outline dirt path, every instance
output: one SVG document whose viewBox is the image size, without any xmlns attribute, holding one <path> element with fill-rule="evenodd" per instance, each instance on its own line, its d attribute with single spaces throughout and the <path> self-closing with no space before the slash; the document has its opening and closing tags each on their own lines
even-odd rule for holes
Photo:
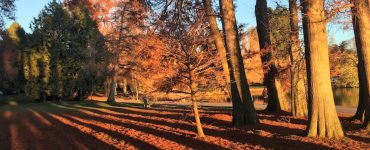
<svg viewBox="0 0 370 150">
<path fill-rule="evenodd" d="M 111 104 L 96 102 L 80 102 L 57 104 L 53 103 L 33 104 L 14 106 L 0 106 L 0 149 L 106 149 L 334 149 L 365 149 L 370 148 L 370 134 L 366 131 L 358 130 L 360 122 L 352 122 L 343 118 L 341 120 L 348 137 L 340 140 L 313 139 L 300 136 L 305 128 L 305 119 L 293 118 L 286 114 L 277 115 L 259 112 L 260 124 L 243 128 L 234 128 L 230 126 L 231 117 L 229 109 L 215 109 L 211 107 L 202 107 L 201 112 L 201 118 L 206 136 L 203 140 L 196 137 L 196 128 L 189 109 L 180 107 L 153 107 L 149 109 L 142 109 L 139 104 L 123 104 L 117 103 Z"/>
</svg>

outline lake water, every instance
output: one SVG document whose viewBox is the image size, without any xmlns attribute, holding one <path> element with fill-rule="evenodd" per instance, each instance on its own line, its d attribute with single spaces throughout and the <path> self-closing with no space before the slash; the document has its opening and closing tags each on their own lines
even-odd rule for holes
<svg viewBox="0 0 370 150">
<path fill-rule="evenodd" d="M 333 91 L 335 103 L 337 106 L 341 106 L 357 108 L 358 103 L 359 99 L 359 88 L 334 88 Z M 253 95 L 254 99 L 258 101 L 263 101 L 261 102 L 267 103 L 267 100 L 262 97 L 263 96 L 257 95 Z"/>
<path fill-rule="evenodd" d="M 355 107 L 357 107 L 359 99 L 359 88 L 334 88 L 333 91 L 335 103 L 338 106 Z"/>
</svg>

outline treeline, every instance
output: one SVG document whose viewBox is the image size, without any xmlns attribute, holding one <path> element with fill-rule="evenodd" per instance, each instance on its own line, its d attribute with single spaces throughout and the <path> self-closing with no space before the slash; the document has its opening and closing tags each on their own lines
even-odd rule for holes
<svg viewBox="0 0 370 150">
<path fill-rule="evenodd" d="M 17 91 L 19 94 L 23 92 L 28 95 L 33 96 L 40 100 L 83 99 L 103 83 L 106 72 L 105 67 L 110 54 L 106 48 L 103 36 L 98 29 L 96 22 L 92 20 L 88 11 L 83 6 L 75 7 L 71 10 L 59 3 L 53 2 L 46 6 L 43 10 L 32 22 L 31 27 L 33 32 L 31 34 L 25 33 L 24 29 L 17 23 L 13 23 L 3 35 L 6 39 L 2 41 L 2 46 L 8 46 L 3 49 L 3 55 L 7 60 L 3 60 L 3 69 L 11 70 L 12 74 L 6 74 L 2 77 L 10 79 L 3 80 L 1 88 L 10 91 Z"/>
</svg>

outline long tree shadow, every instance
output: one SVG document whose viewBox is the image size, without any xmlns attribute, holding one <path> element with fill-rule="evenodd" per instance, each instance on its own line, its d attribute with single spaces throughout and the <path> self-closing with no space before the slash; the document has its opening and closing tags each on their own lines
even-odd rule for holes
<svg viewBox="0 0 370 150">
<path fill-rule="evenodd" d="M 55 125 L 54 127 L 50 122 L 50 124 L 42 123 L 48 121 L 36 111 L 32 109 L 28 109 L 30 115 L 29 120 L 29 122 L 24 124 L 26 129 L 27 127 L 33 140 L 44 147 L 44 148 L 41 149 L 61 149 L 59 150 L 65 149 L 66 143 L 75 143 L 73 144 L 67 144 L 73 149 L 80 149 L 86 146 L 81 143 L 79 143 L 76 139 L 65 136 L 65 134 L 61 134 L 60 130 L 55 129 Z M 36 130 L 37 132 L 34 131 Z M 62 139 L 64 140 L 59 140 Z M 54 144 L 49 144 L 52 143 Z M 81 146 L 76 146 L 79 145 Z"/>
<path fill-rule="evenodd" d="M 112 124 L 129 128 L 139 131 L 141 131 L 160 137 L 164 138 L 168 140 L 173 141 L 188 147 L 195 149 L 226 149 L 222 147 L 217 145 L 216 145 L 191 137 L 191 135 L 181 135 L 173 133 L 169 131 L 154 129 L 154 128 L 137 125 L 133 123 L 131 123 L 121 122 L 104 118 L 100 117 L 92 116 L 85 113 L 77 110 L 69 110 L 68 113 L 72 111 L 75 113 L 78 113 L 78 117 L 85 119 L 89 119 L 101 122 L 103 123 Z M 62 109 L 66 110 L 66 108 L 62 108 L 58 107 L 57 109 Z M 109 115 L 107 114 L 102 112 L 101 114 L 105 115 Z"/>
<path fill-rule="evenodd" d="M 98 126 L 85 123 L 77 120 L 71 117 L 66 115 L 63 113 L 55 113 L 53 114 L 58 115 L 68 119 L 69 120 L 73 121 L 73 122 L 83 126 L 88 127 L 94 130 L 94 131 L 106 133 L 114 138 L 118 139 L 122 139 L 132 145 L 138 148 L 145 149 L 160 149 L 155 146 L 146 142 L 142 141 L 120 133 L 102 128 Z M 75 117 L 80 117 L 80 114 L 77 116 Z"/>
<path fill-rule="evenodd" d="M 358 130 L 362 128 L 362 122 L 358 120 L 354 120 L 350 117 L 339 117 L 340 120 L 343 128 L 346 131 L 353 131 Z"/>
<path fill-rule="evenodd" d="M 354 140 L 366 143 L 370 143 L 370 138 L 363 137 L 359 136 L 352 135 L 348 135 L 348 137 Z"/>
<path fill-rule="evenodd" d="M 195 132 L 195 126 L 193 125 L 182 124 L 178 123 L 170 122 L 163 120 L 158 120 L 147 118 L 143 118 L 133 117 L 126 114 L 133 114 L 143 116 L 152 116 L 159 117 L 163 119 L 179 119 L 173 115 L 166 115 L 151 113 L 141 112 L 137 112 L 132 110 L 128 110 L 119 108 L 118 109 L 102 108 L 100 109 L 105 109 L 113 111 L 121 114 L 113 114 L 94 109 L 93 108 L 79 107 L 69 105 L 69 107 L 72 107 L 78 109 L 83 109 L 99 114 L 112 115 L 112 116 L 124 118 L 134 120 L 140 122 L 147 122 L 155 124 L 162 124 L 166 125 L 170 127 L 179 128 L 190 131 Z M 250 126 L 244 129 L 252 130 L 255 129 L 266 130 L 266 131 L 281 135 L 290 135 L 294 134 L 298 135 L 302 133 L 303 131 L 304 130 L 295 129 L 279 126 L 275 126 L 261 123 L 257 126 Z M 215 119 L 210 117 L 202 117 L 202 123 L 205 124 L 211 124 L 214 126 L 218 126 L 227 129 L 233 128 L 231 127 L 229 122 L 222 120 Z M 213 130 L 209 131 L 206 127 L 203 131 L 212 133 L 213 134 L 218 132 Z M 194 117 L 190 117 L 189 116 L 188 121 L 193 122 L 195 122 Z M 221 136 L 227 133 L 221 133 L 217 135 L 223 137 Z M 125 113 L 122 113 L 123 112 L 122 110 L 125 110 Z"/>
<path fill-rule="evenodd" d="M 78 145 L 81 144 L 90 149 L 92 148 L 97 149 L 117 149 L 113 146 L 103 142 L 96 138 L 88 134 L 83 133 L 77 129 L 67 125 L 59 121 L 52 117 L 51 117 L 44 112 L 46 110 L 42 110 L 35 108 L 34 107 L 34 111 L 36 111 L 47 120 L 52 123 L 53 126 L 51 130 L 53 130 L 58 131 L 53 135 L 63 136 L 59 139 L 63 139 L 67 140 L 68 145 L 75 147 L 72 149 L 77 149 L 82 148 Z M 48 112 L 53 112 L 49 110 L 48 110 Z M 49 134 L 47 133 L 42 133 L 45 134 Z"/>
<path fill-rule="evenodd" d="M 231 129 L 223 130 L 224 131 L 204 128 L 206 134 L 212 136 L 216 137 L 220 137 L 231 141 L 243 143 L 249 143 L 255 145 L 262 145 L 267 148 L 275 148 L 285 144 L 285 148 L 289 148 L 291 145 L 295 145 L 297 148 L 301 148 L 301 145 L 305 145 L 310 148 L 327 148 L 329 147 L 299 141 L 295 141 L 281 138 L 277 136 L 267 137 L 263 137 L 258 135 L 252 134 L 247 133 L 240 130 Z M 182 129 L 186 130 L 190 130 L 195 131 L 195 126 L 183 124 L 179 125 L 170 122 L 162 121 L 157 121 L 149 119 L 143 118 L 132 117 L 128 117 L 124 115 L 120 115 L 112 114 L 93 109 L 84 108 L 76 107 L 76 109 L 82 109 L 90 111 L 98 114 L 109 115 L 136 121 L 141 122 L 147 122 L 155 124 L 164 125 L 171 127 L 175 126 Z M 281 127 L 273 126 L 271 131 L 277 131 L 281 130 Z M 146 114 L 143 112 L 134 112 L 134 114 L 145 114 L 142 116 L 149 116 L 152 114 Z M 104 120 L 113 123 L 118 123 L 116 122 L 112 122 L 108 120 Z M 255 126 L 250 126 L 251 129 L 255 128 Z M 263 126 L 259 128 L 266 128 Z M 139 127 L 138 130 L 142 130 Z M 292 129 L 287 128 L 290 130 Z M 122 111 L 117 111 L 120 112 Z M 129 113 L 131 112 L 126 112 Z M 95 118 L 98 119 L 100 118 Z"/>
<path fill-rule="evenodd" d="M 296 118 L 291 116 L 290 113 L 286 112 L 280 112 L 278 113 L 274 112 L 258 111 L 257 112 L 259 115 L 259 119 L 263 119 L 275 121 L 279 121 L 283 119 L 288 119 L 289 121 L 289 123 L 301 125 L 305 125 L 307 124 L 307 120 L 303 118 Z"/>
<path fill-rule="evenodd" d="M 9 113 L 5 111 L 1 111 L 0 114 L 0 136 L 1 134 L 0 139 L 0 147 L 4 149 L 11 149 L 11 135 L 9 127 L 10 123 L 9 118 L 7 118 L 5 113 Z"/>
</svg>

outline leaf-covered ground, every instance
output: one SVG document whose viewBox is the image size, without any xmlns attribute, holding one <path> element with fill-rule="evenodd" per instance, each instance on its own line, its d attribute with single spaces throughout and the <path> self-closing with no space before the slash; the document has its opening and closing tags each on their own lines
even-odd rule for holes
<svg viewBox="0 0 370 150">
<path fill-rule="evenodd" d="M 201 108 L 201 117 L 206 138 L 196 138 L 196 130 L 190 108 L 183 108 L 163 106 L 154 106 L 149 109 L 143 109 L 141 105 L 97 102 L 64 102 L 62 103 L 30 103 L 12 106 L 0 106 L 0 149 L 106 149 L 213 149 L 327 149 L 370 149 L 370 136 L 368 131 L 358 130 L 361 122 L 353 122 L 342 117 L 341 121 L 348 137 L 338 140 L 319 139 L 302 137 L 305 127 L 305 119 L 291 118 L 287 113 L 279 115 L 259 112 L 260 124 L 241 128 L 234 128 L 230 126 L 231 117 L 229 109 Z"/>
</svg>

